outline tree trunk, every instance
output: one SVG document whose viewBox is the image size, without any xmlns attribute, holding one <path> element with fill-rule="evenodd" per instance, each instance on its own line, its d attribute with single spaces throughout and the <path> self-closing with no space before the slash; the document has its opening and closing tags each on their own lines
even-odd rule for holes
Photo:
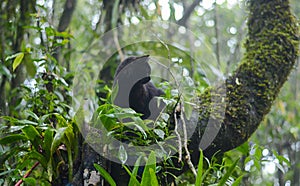
<svg viewBox="0 0 300 186">
<path fill-rule="evenodd" d="M 232 76 L 226 80 L 226 84 L 211 88 L 199 97 L 199 118 L 196 129 L 190 140 L 189 148 L 194 166 L 198 163 L 200 147 L 204 150 L 204 154 L 209 158 L 218 151 L 225 152 L 237 147 L 245 142 L 255 131 L 264 117 L 270 110 L 272 104 L 291 71 L 294 68 L 297 57 L 299 37 L 297 24 L 290 11 L 288 0 L 249 0 L 249 7 L 250 11 L 248 21 L 248 36 L 245 44 L 246 52 L 243 60 Z M 215 139 L 207 147 L 202 143 L 204 132 L 207 127 L 216 128 L 220 129 Z M 173 162 L 178 169 L 167 169 L 163 170 L 170 172 L 176 176 L 180 175 L 188 169 L 187 163 L 182 166 L 176 163 L 179 159 L 174 157 Z M 120 177 L 116 179 L 117 185 L 126 185 L 126 179 Z M 225 114 L 219 112 L 224 108 Z M 219 97 L 224 93 L 226 98 Z M 174 179 L 170 176 L 169 181 Z"/>
<path fill-rule="evenodd" d="M 209 158 L 218 151 L 225 152 L 237 147 L 245 142 L 252 135 L 259 125 L 263 118 L 270 110 L 272 104 L 291 71 L 295 67 L 298 51 L 299 35 L 296 21 L 290 11 L 288 0 L 249 0 L 249 7 L 250 11 L 248 21 L 248 37 L 245 44 L 246 52 L 243 60 L 233 75 L 226 80 L 225 89 L 221 86 L 208 90 L 200 96 L 199 120 L 196 131 L 191 138 L 189 146 L 193 162 L 197 164 L 199 157 L 199 144 L 205 128 L 209 127 L 208 122 L 209 117 L 213 118 L 216 122 L 211 125 L 220 125 L 220 129 L 214 141 L 204 150 L 204 154 Z M 215 103 L 211 102 L 211 98 L 221 95 L 222 91 L 226 91 L 226 95 L 225 104 Z M 167 170 L 178 176 L 189 168 L 185 165 L 179 171 Z M 221 122 L 218 110 L 225 105 L 225 116 Z"/>
</svg>

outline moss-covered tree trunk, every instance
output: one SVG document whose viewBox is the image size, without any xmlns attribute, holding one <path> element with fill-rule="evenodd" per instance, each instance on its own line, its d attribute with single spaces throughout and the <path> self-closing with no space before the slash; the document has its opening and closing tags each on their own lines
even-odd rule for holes
<svg viewBox="0 0 300 186">
<path fill-rule="evenodd" d="M 197 128 L 190 141 L 189 147 L 193 162 L 197 164 L 199 156 L 199 144 L 204 133 L 205 128 L 214 125 L 213 127 L 220 127 L 218 134 L 211 144 L 203 152 L 208 158 L 218 151 L 225 152 L 241 145 L 252 135 L 270 109 L 282 86 L 287 79 L 295 64 L 298 53 L 299 36 L 297 23 L 290 11 L 289 0 L 249 0 L 248 4 L 250 12 L 248 18 L 248 36 L 245 44 L 246 52 L 243 60 L 233 75 L 226 80 L 226 85 L 221 86 L 207 90 L 205 94 L 199 96 L 200 113 Z M 187 169 L 187 164 L 179 170 L 167 170 L 178 176 Z M 217 97 L 226 91 L 226 99 L 210 99 L 213 97 Z M 225 114 L 222 117 L 218 111 L 224 107 Z M 215 104 L 212 100 L 222 101 Z M 216 122 L 208 122 L 209 118 Z"/>
<path fill-rule="evenodd" d="M 297 23 L 290 11 L 289 0 L 249 0 L 248 35 L 245 45 L 246 50 L 244 58 L 232 76 L 227 79 L 225 84 L 214 87 L 210 87 L 206 92 L 199 96 L 198 110 L 199 116 L 197 126 L 188 146 L 193 164 L 197 165 L 199 157 L 199 151 L 203 144 L 201 146 L 202 138 L 207 128 L 216 128 L 218 133 L 212 142 L 205 146 L 204 153 L 208 158 L 217 152 L 225 152 L 235 148 L 247 141 L 257 128 L 264 117 L 270 110 L 272 104 L 290 73 L 295 66 L 298 50 L 299 39 Z M 127 185 L 129 177 L 119 164 L 119 168 L 113 169 L 114 173 L 112 175 L 118 185 Z M 170 166 L 164 170 L 172 173 L 173 175 L 178 176 L 188 169 L 187 162 L 176 164 L 178 157 L 174 156 L 173 163 L 178 169 Z M 175 178 L 170 176 L 165 184 Z"/>
</svg>

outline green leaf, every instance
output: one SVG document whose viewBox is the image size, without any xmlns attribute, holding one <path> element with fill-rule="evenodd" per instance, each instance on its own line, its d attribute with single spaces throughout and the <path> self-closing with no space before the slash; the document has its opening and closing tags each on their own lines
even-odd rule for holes
<svg viewBox="0 0 300 186">
<path fill-rule="evenodd" d="M 156 174 L 155 169 L 150 168 L 149 171 L 150 177 L 151 183 L 150 181 L 151 185 L 156 186 L 157 185 L 158 186 L 159 185 L 158 182 Z"/>
<path fill-rule="evenodd" d="M 136 176 L 135 177 L 133 172 L 135 171 L 135 168 L 137 173 L 138 167 L 134 167 L 134 171 L 133 169 L 132 174 L 131 172 L 128 168 L 127 166 L 123 165 L 123 167 L 130 176 L 130 180 L 128 184 L 128 186 L 140 186 L 140 184 L 137 179 Z"/>
<path fill-rule="evenodd" d="M 112 177 L 110 175 L 104 168 L 99 165 L 94 163 L 94 166 L 96 169 L 105 180 L 112 186 L 116 186 L 116 184 Z"/>
<path fill-rule="evenodd" d="M 30 141 L 33 141 L 37 138 L 41 137 L 39 133 L 34 126 L 30 125 L 27 126 L 22 129 L 22 131 L 25 135 Z"/>
<path fill-rule="evenodd" d="M 45 168 L 47 168 L 47 162 L 44 156 L 38 152 L 34 150 L 28 153 L 28 157 L 31 159 L 35 159 L 36 160 Z"/>
<path fill-rule="evenodd" d="M 30 77 L 34 77 L 36 73 L 37 69 L 35 65 L 33 60 L 32 59 L 28 59 L 27 54 L 26 59 L 26 60 L 24 64 L 26 68 L 26 72 L 28 73 Z"/>
<path fill-rule="evenodd" d="M 25 110 L 25 113 L 26 117 L 30 116 L 31 117 L 37 121 L 39 121 L 39 117 L 33 112 L 29 110 Z"/>
<path fill-rule="evenodd" d="M 18 134 L 13 134 L 8 136 L 7 136 L 1 139 L 0 140 L 0 144 L 3 145 L 9 144 L 17 141 L 24 140 L 28 140 L 28 138 L 26 136 Z"/>
<path fill-rule="evenodd" d="M 25 183 L 27 183 L 24 185 L 33 186 L 38 185 L 36 183 L 36 179 L 35 179 L 31 177 L 26 177 L 28 178 L 23 178 L 24 182 Z"/>
<path fill-rule="evenodd" d="M 22 61 L 24 57 L 24 53 L 22 52 L 17 54 L 15 60 L 14 58 L 13 67 L 13 71 L 15 71 L 15 69 L 19 66 Z"/>
<path fill-rule="evenodd" d="M 15 147 L 9 149 L 11 150 L 4 152 L 6 153 L 2 153 L 0 157 L 0 165 L 3 165 L 5 161 L 11 157 L 15 156 L 17 154 L 22 151 L 26 152 L 27 150 L 28 152 L 28 148 L 24 147 L 20 147 L 19 146 Z"/>
<path fill-rule="evenodd" d="M 53 140 L 53 133 L 54 135 L 53 129 L 50 129 L 50 128 L 46 130 L 44 134 L 44 139 L 43 148 L 45 152 L 45 156 L 48 161 L 51 157 L 51 147 Z"/>
<path fill-rule="evenodd" d="M 2 74 L 6 76 L 9 80 L 12 78 L 12 75 L 9 70 L 6 66 L 3 65 L 5 64 L 1 64 L 0 67 L 0 74 Z"/>
<path fill-rule="evenodd" d="M 132 174 L 129 173 L 130 177 L 131 176 L 129 182 L 129 186 L 139 186 L 140 184 L 136 178 L 137 178 L 137 175 L 140 163 L 142 156 L 139 156 L 139 157 L 135 163 L 132 173 Z"/>
<path fill-rule="evenodd" d="M 142 15 L 146 20 L 150 19 L 150 17 L 147 10 L 141 5 L 139 7 L 140 12 Z"/>
<path fill-rule="evenodd" d="M 159 129 L 155 129 L 153 130 L 155 134 L 156 134 L 162 139 L 164 139 L 165 133 L 163 130 Z"/>
<path fill-rule="evenodd" d="M 244 178 L 244 173 L 243 175 L 239 176 L 232 184 L 231 186 L 239 186 L 241 181 L 242 181 L 243 176 Z"/>
<path fill-rule="evenodd" d="M 39 124 L 37 123 L 29 120 L 23 119 L 25 120 L 16 120 L 15 123 L 24 125 L 28 125 L 32 126 L 33 125 L 37 126 Z"/>
<path fill-rule="evenodd" d="M 188 120 L 190 119 L 192 115 L 193 107 L 192 105 L 186 102 L 184 102 L 184 105 L 185 115 Z"/>
<path fill-rule="evenodd" d="M 29 140 L 36 150 L 40 148 L 39 145 L 40 147 L 41 141 L 42 141 L 41 136 L 40 134 L 34 126 L 30 125 L 27 126 L 20 130 L 22 130 L 22 131 Z"/>
<path fill-rule="evenodd" d="M 61 127 L 63 128 L 58 128 L 60 129 L 56 130 L 56 134 L 55 134 L 51 147 L 51 154 L 53 154 L 56 150 L 57 147 L 62 143 L 66 129 L 68 128 L 66 127 Z"/>
<path fill-rule="evenodd" d="M 148 186 L 150 182 L 152 186 L 158 186 L 158 181 L 155 173 L 156 167 L 156 159 L 155 152 L 151 151 L 151 152 L 146 163 L 146 165 L 143 173 L 141 182 L 141 186 Z"/>
<path fill-rule="evenodd" d="M 280 155 L 274 150 L 272 151 L 275 156 L 279 161 L 280 165 L 281 164 L 284 162 L 290 167 L 291 166 L 291 162 L 286 158 L 285 157 Z"/>
<path fill-rule="evenodd" d="M 198 168 L 197 175 L 196 179 L 195 186 L 201 186 L 202 184 L 202 180 L 203 164 L 203 152 L 204 151 L 200 150 L 200 156 L 198 164 Z"/>
<path fill-rule="evenodd" d="M 16 54 L 11 55 L 5 58 L 5 61 L 9 61 L 8 60 L 16 58 L 20 53 L 16 53 Z"/>
<path fill-rule="evenodd" d="M 232 174 L 239 160 L 239 157 L 228 169 L 225 174 L 222 178 L 218 184 L 218 186 L 221 186 L 225 185 L 225 184 L 227 180 Z"/>
</svg>

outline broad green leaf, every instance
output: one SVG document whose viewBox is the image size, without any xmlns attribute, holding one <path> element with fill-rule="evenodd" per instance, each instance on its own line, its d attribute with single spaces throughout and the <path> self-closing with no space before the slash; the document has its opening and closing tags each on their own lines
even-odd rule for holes
<svg viewBox="0 0 300 186">
<path fill-rule="evenodd" d="M 29 139 L 25 136 L 20 134 L 12 134 L 10 135 L 5 137 L 1 139 L 0 138 L 0 143 L 1 145 L 5 145 L 11 143 L 22 140 L 27 140 Z"/>
<path fill-rule="evenodd" d="M 61 127 L 63 128 L 59 128 L 58 131 L 57 129 L 51 146 L 51 154 L 53 154 L 56 150 L 56 149 L 63 141 L 64 135 L 67 128 L 68 127 Z"/>
<path fill-rule="evenodd" d="M 41 137 L 39 133 L 35 127 L 31 125 L 29 125 L 25 127 L 22 129 L 22 131 L 25 135 L 30 141 L 34 141 L 36 138 L 40 138 Z"/>
<path fill-rule="evenodd" d="M 41 135 L 40 134 L 34 126 L 30 125 L 27 126 L 20 130 L 22 130 L 22 131 L 25 135 L 30 141 L 33 146 L 37 151 L 40 147 L 39 147 L 42 141 Z"/>
<path fill-rule="evenodd" d="M 188 120 L 190 119 L 192 115 L 193 107 L 191 104 L 184 102 L 184 105 L 185 115 Z"/>
<path fill-rule="evenodd" d="M 151 152 L 146 163 L 146 165 L 143 173 L 141 182 L 141 186 L 148 186 L 150 182 L 152 186 L 158 186 L 158 183 L 157 178 L 155 173 L 156 167 L 156 159 L 155 152 L 151 151 Z M 154 176 L 153 174 L 154 172 Z"/>
<path fill-rule="evenodd" d="M 44 168 L 47 168 L 47 162 L 44 156 L 38 152 L 34 150 L 28 153 L 28 158 L 37 160 Z"/>
<path fill-rule="evenodd" d="M 37 121 L 39 121 L 39 117 L 33 112 L 29 110 L 25 110 L 25 113 L 26 117 L 30 116 Z"/>
<path fill-rule="evenodd" d="M 48 117 L 53 115 L 57 113 L 50 113 L 52 114 L 47 114 L 42 116 L 39 120 L 38 124 L 41 125 L 43 124 Z"/>
<path fill-rule="evenodd" d="M 22 51 L 20 54 L 19 52 L 17 56 L 16 54 L 16 58 L 14 59 L 13 66 L 13 71 L 15 71 L 15 69 L 19 66 L 22 61 L 24 57 L 24 53 Z"/>
<path fill-rule="evenodd" d="M 49 158 L 51 158 L 51 147 L 53 140 L 53 133 L 54 135 L 53 129 L 47 129 L 44 134 L 44 137 L 43 148 L 45 152 L 46 159 L 49 161 Z"/>
<path fill-rule="evenodd" d="M 47 36 L 54 36 L 55 34 L 55 30 L 54 29 L 50 27 L 46 27 L 45 29 Z"/>
<path fill-rule="evenodd" d="M 110 175 L 104 168 L 99 165 L 94 163 L 94 166 L 96 169 L 105 180 L 112 186 L 116 186 L 116 184 L 112 177 Z"/>
<path fill-rule="evenodd" d="M 155 134 L 156 134 L 162 139 L 164 139 L 165 133 L 163 130 L 159 129 L 155 129 L 153 130 Z"/>
<path fill-rule="evenodd" d="M 156 174 L 155 169 L 150 168 L 149 170 L 150 178 L 151 182 L 150 182 L 152 186 L 158 186 L 159 185 L 158 182 Z"/>
</svg>

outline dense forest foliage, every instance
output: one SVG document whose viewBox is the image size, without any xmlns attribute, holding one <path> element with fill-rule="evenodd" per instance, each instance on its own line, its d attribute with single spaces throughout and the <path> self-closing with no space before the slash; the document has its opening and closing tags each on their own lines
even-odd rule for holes
<svg viewBox="0 0 300 186">
<path fill-rule="evenodd" d="M 218 185 L 300 185 L 300 114 L 299 29 L 300 3 L 295 0 L 196 0 L 192 1 L 176 0 L 67 0 L 63 1 L 45 0 L 18 1 L 14 0 L 1 0 L 0 5 L 0 179 L 0 185 L 151 185 Z M 151 84 L 163 91 L 150 108 L 151 112 L 158 111 L 156 117 L 145 118 L 133 109 L 115 104 L 125 86 L 118 84 L 122 79 L 114 82 L 116 68 L 127 57 L 148 55 L 147 62 L 151 68 Z M 146 76 L 139 69 L 147 69 L 147 65 L 128 71 L 132 77 Z"/>
</svg>

